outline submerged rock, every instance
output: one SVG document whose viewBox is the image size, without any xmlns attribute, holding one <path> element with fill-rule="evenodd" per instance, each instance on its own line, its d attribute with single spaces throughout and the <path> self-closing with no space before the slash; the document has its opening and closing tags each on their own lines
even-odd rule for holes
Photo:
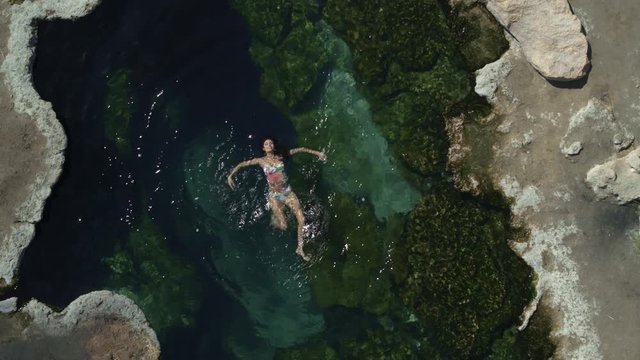
<svg viewBox="0 0 640 360">
<path fill-rule="evenodd" d="M 61 171 L 66 140 L 62 127 L 58 121 L 50 103 L 43 101 L 33 87 L 30 71 L 33 54 L 36 19 L 75 18 L 85 15 L 98 4 L 98 0 L 75 1 L 71 0 L 55 1 L 40 1 L 24 1 L 8 6 L 5 1 L 0 7 L 0 34 L 10 33 L 7 40 L 3 35 L 0 44 L 6 45 L 8 49 L 0 55 L 2 62 L 0 70 L 4 78 L 3 85 L 0 85 L 0 103 L 4 103 L 0 113 L 3 119 L 8 118 L 24 124 L 23 132 L 30 141 L 23 139 L 24 147 L 16 146 L 17 141 L 13 138 L 7 142 L 2 141 L 0 152 L 12 155 L 1 158 L 2 164 L 0 168 L 15 169 L 13 173 L 0 173 L 0 194 L 20 194 L 5 197 L 2 202 L 8 208 L 2 218 L 2 228 L 0 234 L 0 286 L 11 284 L 15 281 L 16 272 L 22 255 L 35 233 L 34 224 L 40 220 L 45 200 L 49 196 L 51 187 L 56 181 Z M 3 129 L 15 130 L 15 125 L 1 124 Z M 15 155 L 17 147 L 22 154 Z"/>
<path fill-rule="evenodd" d="M 183 258 L 171 252 L 171 248 L 167 241 L 166 235 L 152 218 L 148 212 L 143 212 L 138 223 L 129 232 L 128 236 L 121 235 L 119 240 L 114 239 L 115 251 L 113 255 L 103 260 L 110 269 L 109 286 L 118 292 L 126 295 L 135 301 L 144 311 L 148 319 L 158 333 L 162 336 L 170 329 L 193 325 L 197 312 L 201 305 L 202 292 L 201 283 L 198 282 L 195 268 Z"/>
<path fill-rule="evenodd" d="M 504 213 L 492 210 L 477 203 L 466 201 L 458 194 L 443 189 L 424 197 L 422 202 L 414 210 L 406 226 L 404 235 L 394 254 L 394 268 L 399 294 L 422 322 L 432 328 L 435 338 L 445 357 L 459 359 L 476 358 L 490 350 L 496 331 L 516 325 L 517 318 L 532 296 L 532 270 L 508 247 L 505 238 L 518 238 L 517 231 L 509 225 L 511 219 Z"/>
<path fill-rule="evenodd" d="M 544 77 L 551 80 L 567 81 L 579 79 L 586 75 L 591 65 L 587 55 L 588 45 L 585 35 L 581 31 L 581 22 L 572 12 L 566 0 L 487 0 L 487 8 L 506 29 L 520 42 L 525 56 L 531 65 Z"/>
</svg>

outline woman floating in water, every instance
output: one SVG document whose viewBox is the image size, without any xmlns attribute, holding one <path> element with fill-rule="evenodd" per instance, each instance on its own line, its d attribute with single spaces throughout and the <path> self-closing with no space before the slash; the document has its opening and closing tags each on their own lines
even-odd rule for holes
<svg viewBox="0 0 640 360">
<path fill-rule="evenodd" d="M 297 241 L 298 243 L 296 253 L 306 261 L 310 259 L 304 252 L 303 247 L 303 230 L 305 219 L 298 198 L 289 185 L 284 170 L 284 165 L 283 160 L 294 154 L 306 152 L 317 156 L 322 161 L 326 161 L 326 155 L 322 152 L 302 147 L 292 149 L 286 153 L 281 153 L 276 140 L 269 138 L 265 138 L 262 142 L 262 146 L 265 156 L 241 162 L 233 168 L 227 178 L 227 182 L 231 189 L 236 188 L 232 177 L 238 170 L 244 167 L 252 165 L 257 165 L 261 166 L 266 177 L 269 188 L 269 194 L 268 198 L 272 212 L 272 225 L 283 230 L 287 228 L 287 224 L 283 212 L 283 204 L 287 205 L 295 215 L 298 224 L 297 233 Z"/>
</svg>

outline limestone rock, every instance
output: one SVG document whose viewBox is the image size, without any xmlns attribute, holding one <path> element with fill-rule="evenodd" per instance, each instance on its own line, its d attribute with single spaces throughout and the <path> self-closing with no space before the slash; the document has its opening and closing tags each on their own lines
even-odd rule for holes
<svg viewBox="0 0 640 360">
<path fill-rule="evenodd" d="M 516 216 L 520 216 L 526 211 L 538 212 L 541 208 L 539 206 L 545 199 L 542 193 L 537 187 L 530 185 L 522 188 L 520 184 L 515 177 L 508 175 L 500 179 L 499 185 L 504 195 L 509 198 L 513 198 L 514 202 L 511 206 L 512 211 Z"/>
<path fill-rule="evenodd" d="M 15 311 L 16 310 L 17 302 L 17 297 L 13 297 L 2 301 L 0 301 L 0 313 L 10 313 Z"/>
<path fill-rule="evenodd" d="M 486 98 L 491 103 L 495 103 L 495 93 L 500 83 L 502 83 L 511 71 L 513 67 L 512 63 L 505 57 L 501 57 L 500 59 L 492 63 L 487 64 L 482 68 L 476 71 L 476 84 L 474 90 L 477 94 Z"/>
<path fill-rule="evenodd" d="M 573 115 L 570 120 L 568 128 L 559 145 L 561 152 L 566 156 L 575 156 L 581 153 L 582 149 L 592 149 L 605 150 L 599 152 L 605 154 L 609 154 L 611 150 L 620 151 L 629 147 L 634 142 L 634 137 L 623 125 L 616 121 L 612 110 L 609 105 L 598 99 L 593 98 L 588 101 L 588 104 Z M 601 134 L 594 136 L 596 132 Z"/>
<path fill-rule="evenodd" d="M 61 338 L 66 339 L 67 345 L 73 353 L 86 353 L 90 359 L 115 359 L 119 358 L 152 360 L 159 358 L 160 348 L 156 335 L 149 326 L 143 313 L 131 300 L 124 296 L 107 291 L 96 291 L 80 296 L 58 314 L 45 305 L 35 300 L 30 301 L 19 311 L 31 317 L 31 323 L 21 332 L 26 335 L 26 339 L 2 339 L 3 348 L 7 348 L 9 342 L 14 341 L 14 347 L 27 346 L 30 339 L 35 342 L 37 338 L 50 337 L 54 342 Z"/>
<path fill-rule="evenodd" d="M 567 147 L 562 147 L 561 151 L 564 155 L 571 156 L 577 155 L 582 151 L 583 147 L 581 142 L 577 141 L 576 141 Z"/>
<path fill-rule="evenodd" d="M 618 204 L 625 204 L 634 200 L 640 199 L 640 149 L 636 149 L 625 156 L 593 167 L 587 172 L 586 181 L 596 195 L 597 199 L 602 200 L 607 199 Z"/>
<path fill-rule="evenodd" d="M 572 12 L 566 0 L 488 0 L 486 5 L 488 9 L 495 17 L 518 41 L 521 45 L 525 56 L 529 62 L 541 75 L 550 80 L 567 81 L 578 79 L 586 75 L 590 65 L 587 54 L 588 44 L 585 36 L 581 31 L 581 22 Z"/>
<path fill-rule="evenodd" d="M 26 195 L 15 201 L 19 202 L 12 210 L 14 218 L 10 227 L 2 229 L 3 233 L 0 239 L 0 287 L 13 283 L 22 253 L 34 235 L 34 224 L 40 220 L 45 200 L 50 194 L 51 188 L 60 175 L 64 159 L 63 152 L 66 146 L 66 139 L 63 128 L 58 121 L 50 103 L 43 101 L 33 87 L 31 71 L 35 42 L 37 19 L 75 18 L 85 15 L 98 5 L 99 0 L 33 0 L 1 5 L 1 16 L 10 18 L 7 45 L 7 52 L 0 52 L 1 65 L 0 70 L 4 78 L 4 85 L 8 91 L 8 100 L 12 101 L 11 116 L 20 114 L 31 119 L 35 125 L 35 132 L 39 132 L 46 142 L 44 149 L 36 154 L 42 159 L 43 166 L 34 177 L 33 183 L 19 185 L 28 188 Z"/>
<path fill-rule="evenodd" d="M 452 176 L 455 186 L 461 191 L 470 193 L 476 195 L 480 195 L 480 183 L 471 172 L 463 170 L 464 164 L 471 152 L 471 148 L 465 139 L 464 128 L 464 117 L 454 117 L 452 118 L 447 118 L 445 127 L 451 144 L 448 150 L 448 160 L 447 167 L 452 172 Z"/>
</svg>

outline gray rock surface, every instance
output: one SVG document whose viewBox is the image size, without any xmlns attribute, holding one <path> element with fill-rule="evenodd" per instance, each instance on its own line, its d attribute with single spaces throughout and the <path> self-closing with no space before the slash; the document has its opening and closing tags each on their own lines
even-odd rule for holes
<svg viewBox="0 0 640 360">
<path fill-rule="evenodd" d="M 32 325 L 39 327 L 52 335 L 63 334 L 70 331 L 81 322 L 85 321 L 115 317 L 127 321 L 129 325 L 136 330 L 144 332 L 155 346 L 159 347 L 155 334 L 150 329 L 143 313 L 131 299 L 109 291 L 103 290 L 89 293 L 79 297 L 71 303 L 62 311 L 58 313 L 36 300 L 32 300 L 19 310 L 32 318 Z"/>
<path fill-rule="evenodd" d="M 0 332 L 0 359 L 37 359 L 44 358 L 81 360 L 88 359 L 139 359 L 150 360 L 159 358 L 160 348 L 155 334 L 148 324 L 141 310 L 129 298 L 107 291 L 96 291 L 79 297 L 58 314 L 42 303 L 32 300 L 12 316 L 0 315 L 0 326 L 9 330 Z"/>
<path fill-rule="evenodd" d="M 588 45 L 585 35 L 581 31 L 581 22 L 572 12 L 566 0 L 488 0 L 486 4 L 487 8 L 504 27 L 520 42 L 525 56 L 531 65 L 547 79 L 565 81 L 578 79 L 586 75 L 589 68 L 589 60 L 587 55 Z"/>
<path fill-rule="evenodd" d="M 14 312 L 17 308 L 17 300 L 16 296 L 11 298 L 0 301 L 0 313 L 9 313 Z"/>
<path fill-rule="evenodd" d="M 488 64 L 476 71 L 476 82 L 474 90 L 479 95 L 487 98 L 490 103 L 495 103 L 495 93 L 500 83 L 505 79 L 512 69 L 512 64 L 506 57 L 502 57 L 498 60 Z"/>
<path fill-rule="evenodd" d="M 571 116 L 568 128 L 559 145 L 561 152 L 567 156 L 573 156 L 577 155 L 585 148 L 597 150 L 604 154 L 614 151 L 620 151 L 628 148 L 634 142 L 634 137 L 629 130 L 615 119 L 614 114 L 610 106 L 597 98 L 593 98 L 588 101 L 587 105 L 582 108 Z"/>
<path fill-rule="evenodd" d="M 613 120 L 632 134 L 639 134 L 640 80 L 637 70 L 640 66 L 638 35 L 640 31 L 640 2 L 584 0 L 574 0 L 571 5 L 588 29 L 588 38 L 593 50 L 593 66 L 585 83 L 572 87 L 560 87 L 552 84 L 533 68 L 523 55 L 521 47 L 511 43 L 511 49 L 502 57 L 513 66 L 505 78 L 497 83 L 493 101 L 495 115 L 489 129 L 495 129 L 495 137 L 492 142 L 493 156 L 489 167 L 494 185 L 512 198 L 516 224 L 528 228 L 531 234 L 528 242 L 511 242 L 512 247 L 536 272 L 537 299 L 524 312 L 525 319 L 540 304 L 550 307 L 554 323 L 553 339 L 559 345 L 553 359 L 605 359 L 628 360 L 640 359 L 640 317 L 640 274 L 637 270 L 640 263 L 640 252 L 636 244 L 640 227 L 636 206 L 618 206 L 614 195 L 607 201 L 594 201 L 593 191 L 585 182 L 585 176 L 594 166 L 607 163 L 625 145 L 624 138 L 609 130 L 596 131 L 584 125 L 584 136 L 565 142 L 569 148 L 577 140 L 585 147 L 568 161 L 558 148 L 572 121 L 592 99 L 599 99 L 613 115 Z M 523 206 L 528 196 L 525 191 L 517 191 L 516 180 L 521 190 L 531 187 L 539 191 L 541 201 L 534 206 Z M 616 169 L 604 175 L 604 180 L 619 182 L 624 175 Z M 476 145 L 472 137 L 466 140 L 472 154 L 487 145 L 482 142 Z M 640 159 L 625 158 L 627 168 L 640 168 Z M 534 140 L 525 146 L 515 146 L 523 143 L 530 133 Z"/>
<path fill-rule="evenodd" d="M 597 165 L 592 168 L 587 172 L 586 181 L 596 195 L 596 199 L 603 200 L 607 199 L 618 204 L 625 204 L 640 199 L 640 149 L 636 149 L 623 157 L 609 161 L 603 164 Z"/>
</svg>

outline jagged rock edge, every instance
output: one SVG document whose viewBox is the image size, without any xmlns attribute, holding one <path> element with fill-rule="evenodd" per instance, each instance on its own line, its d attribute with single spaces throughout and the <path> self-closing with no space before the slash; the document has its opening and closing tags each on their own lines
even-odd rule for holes
<svg viewBox="0 0 640 360">
<path fill-rule="evenodd" d="M 27 115 L 35 121 L 37 127 L 46 139 L 46 144 L 43 159 L 46 170 L 37 175 L 25 201 L 13 210 L 16 219 L 3 240 L 3 244 L 8 244 L 0 253 L 0 281 L 0 287 L 12 285 L 15 281 L 18 266 L 25 249 L 35 235 L 35 224 L 40 220 L 45 202 L 61 173 L 66 145 L 66 135 L 50 103 L 42 100 L 34 87 L 31 71 L 36 41 L 35 33 L 37 20 L 59 18 L 74 19 L 88 14 L 99 4 L 100 0 L 87 0 L 81 1 L 61 0 L 59 1 L 26 1 L 20 4 L 11 5 L 7 12 L 10 19 L 9 27 L 8 52 L 0 68 L 5 78 L 5 83 L 13 100 L 13 107 L 16 112 Z"/>
</svg>

